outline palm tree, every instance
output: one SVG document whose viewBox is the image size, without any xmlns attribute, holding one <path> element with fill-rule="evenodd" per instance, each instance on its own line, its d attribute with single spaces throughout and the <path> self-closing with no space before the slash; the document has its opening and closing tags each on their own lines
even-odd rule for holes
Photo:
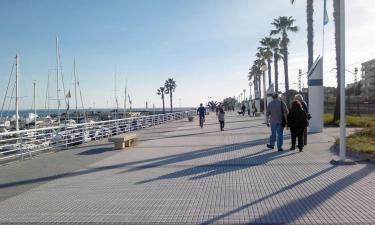
<svg viewBox="0 0 375 225">
<path fill-rule="evenodd" d="M 161 88 L 157 89 L 157 94 L 160 95 L 161 95 L 162 102 L 163 106 L 163 114 L 165 114 L 165 106 L 164 97 L 165 91 L 165 87 L 159 87 Z"/>
<path fill-rule="evenodd" d="M 260 59 L 258 59 L 254 61 L 254 63 L 250 69 L 249 76 L 249 80 L 253 79 L 254 88 L 255 98 L 260 98 L 261 84 L 260 80 L 262 72 L 260 68 L 264 63 L 264 61 Z"/>
<path fill-rule="evenodd" d="M 340 67 L 340 63 L 341 57 L 340 59 L 341 54 L 340 47 L 340 19 L 340 1 L 338 0 L 333 0 L 333 7 L 334 11 L 333 13 L 335 28 L 335 39 L 336 59 L 337 82 L 336 95 L 336 99 L 334 113 L 333 122 L 338 121 L 340 118 L 340 79 L 341 81 L 340 73 L 342 68 Z"/>
<path fill-rule="evenodd" d="M 219 105 L 220 104 L 216 101 L 209 101 L 207 104 L 207 105 L 211 110 L 213 113 Z"/>
<path fill-rule="evenodd" d="M 307 26 L 307 37 L 308 55 L 308 69 L 309 71 L 313 64 L 313 45 L 314 47 L 313 38 L 314 40 L 313 25 L 314 21 L 313 20 L 314 7 L 313 6 L 313 0 L 306 0 L 306 8 Z M 295 0 L 291 0 L 291 3 L 294 4 Z"/>
<path fill-rule="evenodd" d="M 272 38 L 270 37 L 266 37 L 262 39 L 261 38 L 260 44 L 263 46 L 258 48 L 258 49 L 263 58 L 267 61 L 268 71 L 268 79 L 269 87 L 271 87 L 271 69 L 271 65 L 273 54 L 271 46 Z"/>
<path fill-rule="evenodd" d="M 279 77 L 278 70 L 278 62 L 281 57 L 282 59 L 280 52 L 280 38 L 271 38 L 269 42 L 270 47 L 273 51 L 274 63 L 274 72 L 275 92 L 278 92 L 278 75 Z"/>
<path fill-rule="evenodd" d="M 173 106 L 172 102 L 173 96 L 173 91 L 174 93 L 176 86 L 177 88 L 176 81 L 172 78 L 168 78 L 165 82 L 165 93 L 170 95 L 170 105 L 171 111 L 169 112 L 173 112 Z"/>
<path fill-rule="evenodd" d="M 253 97 L 257 98 L 258 96 L 258 88 L 259 88 L 257 80 L 257 69 L 255 65 L 254 65 L 248 70 L 250 70 L 248 75 L 248 79 L 249 81 L 253 80 L 253 84 L 254 94 L 255 96 Z"/>
<path fill-rule="evenodd" d="M 288 36 L 288 32 L 296 32 L 298 31 L 298 27 L 294 25 L 295 20 L 292 16 L 288 17 L 284 16 L 282 16 L 276 19 L 275 19 L 273 23 L 271 23 L 275 28 L 275 30 L 271 30 L 271 35 L 281 34 L 281 38 L 280 45 L 281 49 L 280 51 L 283 56 L 284 67 L 285 83 L 285 90 L 287 94 L 289 90 L 289 86 L 288 65 L 288 45 L 290 41 L 289 37 Z M 285 96 L 287 97 L 287 103 L 289 107 L 289 96 Z"/>
<path fill-rule="evenodd" d="M 261 77 L 263 74 L 262 70 L 261 72 L 261 67 L 266 64 L 264 59 L 262 57 L 258 57 L 262 55 L 258 54 L 257 54 L 255 55 L 259 58 L 254 61 L 254 65 L 256 65 L 257 79 L 258 79 L 257 83 L 259 87 L 258 86 L 259 94 L 259 98 L 261 95 Z"/>
</svg>

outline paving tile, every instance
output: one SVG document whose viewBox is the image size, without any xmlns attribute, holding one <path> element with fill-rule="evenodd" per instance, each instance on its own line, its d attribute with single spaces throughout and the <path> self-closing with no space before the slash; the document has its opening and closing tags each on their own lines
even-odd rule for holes
<svg viewBox="0 0 375 225">
<path fill-rule="evenodd" d="M 118 152 L 76 171 L 71 172 L 62 177 L 52 180 L 13 197 L 0 201 L 0 223 L 15 222 L 34 222 L 99 223 L 122 222 L 144 224 L 152 223 L 167 224 L 189 223 L 196 224 L 243 224 L 252 223 L 277 224 L 281 223 L 292 224 L 375 224 L 375 172 L 375 165 L 370 163 L 343 167 L 333 166 L 328 162 L 337 156 L 329 150 L 335 140 L 328 128 L 324 133 L 309 135 L 309 144 L 301 154 L 295 151 L 276 152 L 265 148 L 270 131 L 265 127 L 261 118 L 240 117 L 228 114 L 225 132 L 220 132 L 214 116 L 209 116 L 205 127 L 201 129 L 194 123 L 178 121 L 154 128 L 146 129 L 139 133 L 139 140 L 131 150 Z M 291 144 L 286 132 L 285 150 Z"/>
</svg>

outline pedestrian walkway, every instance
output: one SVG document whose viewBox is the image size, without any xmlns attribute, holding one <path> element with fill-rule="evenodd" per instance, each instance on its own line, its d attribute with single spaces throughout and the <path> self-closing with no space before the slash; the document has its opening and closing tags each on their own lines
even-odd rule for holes
<svg viewBox="0 0 375 225">
<path fill-rule="evenodd" d="M 19 162 L 0 167 L 0 191 L 12 189 L 21 190 L 3 197 L 0 206 L 0 224 L 29 222 L 48 223 L 56 222 L 94 224 L 112 224 L 124 222 L 131 224 L 143 223 L 178 224 L 282 224 L 375 224 L 375 164 L 366 162 L 361 162 L 353 166 L 333 166 L 328 161 L 339 158 L 330 149 L 335 141 L 328 128 L 324 133 L 309 135 L 309 144 L 302 153 L 295 151 L 279 152 L 265 148 L 269 135 L 269 129 L 265 126 L 263 117 L 253 118 L 229 114 L 226 118 L 225 130 L 221 132 L 216 118 L 213 114 L 207 117 L 204 129 L 198 126 L 198 122 L 178 121 L 138 131 L 136 145 L 129 150 L 112 151 L 101 160 L 88 164 L 84 164 L 77 170 L 48 175 L 44 170 L 45 177 L 27 177 L 29 163 L 41 163 L 44 157 L 60 157 L 57 153 L 44 156 L 25 162 Z M 77 153 L 75 157 L 85 157 L 85 153 L 111 151 L 109 144 L 97 142 L 102 146 L 85 146 L 83 153 Z M 290 142 L 287 131 L 284 148 L 289 150 Z M 9 178 L 12 174 L 16 177 L 23 173 L 22 179 L 17 180 Z M 37 183 L 26 190 L 19 187 Z M 69 165 L 62 157 L 59 162 Z M 40 164 L 39 170 L 48 169 Z"/>
</svg>

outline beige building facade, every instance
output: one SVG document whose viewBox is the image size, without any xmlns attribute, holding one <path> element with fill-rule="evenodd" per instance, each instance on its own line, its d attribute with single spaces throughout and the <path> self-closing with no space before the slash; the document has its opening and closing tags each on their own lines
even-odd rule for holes
<svg viewBox="0 0 375 225">
<path fill-rule="evenodd" d="M 375 59 L 362 63 L 362 69 L 361 67 L 362 75 L 362 80 L 363 84 L 361 90 L 361 94 L 365 99 L 370 100 L 372 99 L 373 101 L 375 98 Z"/>
</svg>

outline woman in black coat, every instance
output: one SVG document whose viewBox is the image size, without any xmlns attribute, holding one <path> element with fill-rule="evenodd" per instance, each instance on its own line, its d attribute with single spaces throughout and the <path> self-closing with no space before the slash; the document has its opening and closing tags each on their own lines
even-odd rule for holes
<svg viewBox="0 0 375 225">
<path fill-rule="evenodd" d="M 291 150 L 295 150 L 296 142 L 296 138 L 298 138 L 298 147 L 300 152 L 302 152 L 304 144 L 303 141 L 303 136 L 305 128 L 308 126 L 308 118 L 307 114 L 303 109 L 301 103 L 296 100 L 292 102 L 292 107 L 287 117 L 287 124 L 290 129 L 291 132 L 292 144 Z"/>
</svg>

